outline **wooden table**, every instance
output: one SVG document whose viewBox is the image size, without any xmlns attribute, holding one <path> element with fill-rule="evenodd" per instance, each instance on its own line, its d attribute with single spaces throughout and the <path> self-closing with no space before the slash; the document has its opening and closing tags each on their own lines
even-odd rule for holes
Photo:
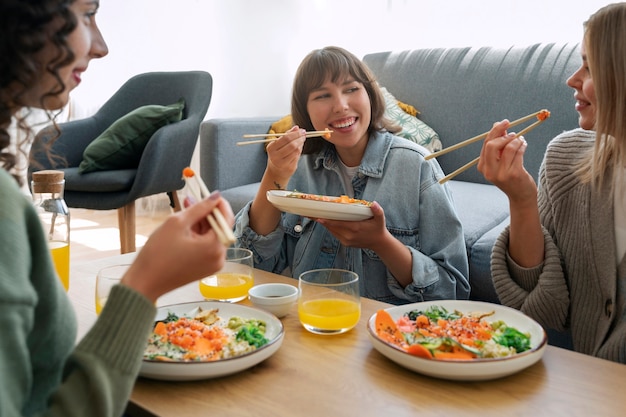
<svg viewBox="0 0 626 417">
<path fill-rule="evenodd" d="M 454 382 L 423 376 L 400 367 L 374 350 L 368 338 L 366 327 L 367 319 L 379 309 L 390 305 L 362 298 L 362 317 L 358 326 L 346 334 L 333 336 L 314 335 L 303 329 L 298 320 L 296 308 L 282 319 L 286 332 L 283 344 L 276 354 L 253 368 L 231 376 L 210 380 L 187 382 L 167 382 L 139 378 L 135 386 L 128 411 L 133 416 L 195 417 L 202 416 L 270 416 L 274 417 L 313 416 L 508 416 L 626 416 L 626 395 L 623 388 L 626 381 L 626 366 L 550 346 L 541 361 L 520 373 L 497 380 L 482 382 Z M 134 253 L 71 266 L 70 295 L 79 317 L 79 334 L 84 334 L 95 320 L 94 301 L 94 284 L 96 271 L 103 266 L 132 260 Z M 190 284 L 159 299 L 158 305 L 203 300 L 195 284 Z M 291 279 L 255 269 L 255 283 L 274 282 L 296 282 Z"/>
</svg>

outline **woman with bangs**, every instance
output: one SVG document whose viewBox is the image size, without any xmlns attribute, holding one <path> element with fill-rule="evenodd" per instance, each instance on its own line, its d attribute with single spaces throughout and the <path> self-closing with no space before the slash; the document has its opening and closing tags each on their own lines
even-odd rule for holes
<svg viewBox="0 0 626 417">
<path fill-rule="evenodd" d="M 384 119 L 385 103 L 380 89 L 366 65 L 350 52 L 338 47 L 326 47 L 309 53 L 298 68 L 293 85 L 291 113 L 295 124 L 286 134 L 267 146 L 268 162 L 257 196 L 237 214 L 235 232 L 238 246 L 250 248 L 255 254 L 255 267 L 297 278 L 302 272 L 322 268 L 348 269 L 359 274 L 361 296 L 396 304 L 441 299 L 464 299 L 469 297 L 468 264 L 461 224 L 455 211 L 449 189 L 437 182 L 444 175 L 436 160 L 425 161 L 426 149 L 391 133 L 398 129 Z M 373 217 L 359 221 L 346 221 L 304 217 L 279 211 L 266 199 L 266 192 L 274 189 L 293 190 L 313 194 L 335 196 L 346 195 L 353 198 L 371 201 Z M 333 131 L 329 138 L 305 138 L 306 131 L 322 131 L 326 129 Z"/>
<path fill-rule="evenodd" d="M 523 165 L 523 156 L 528 143 L 508 132 L 509 122 L 505 120 L 495 124 L 484 143 L 478 167 L 485 177 L 504 191 L 509 198 L 511 211 L 510 226 L 503 231 L 496 243 L 492 255 L 492 274 L 495 288 L 502 303 L 520 310 L 532 317 L 548 329 L 569 333 L 575 351 L 626 364 L 626 3 L 614 3 L 601 8 L 584 24 L 584 33 L 581 45 L 582 65 L 566 82 L 574 91 L 574 106 L 579 115 L 579 128 L 559 135 L 549 143 L 540 171 L 538 187 Z"/>
</svg>

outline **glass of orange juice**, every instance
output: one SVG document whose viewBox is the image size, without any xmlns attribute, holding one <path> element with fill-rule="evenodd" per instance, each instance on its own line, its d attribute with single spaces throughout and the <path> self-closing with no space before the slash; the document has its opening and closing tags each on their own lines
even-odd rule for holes
<svg viewBox="0 0 626 417">
<path fill-rule="evenodd" d="M 205 299 L 232 302 L 237 302 L 246 298 L 248 294 L 248 290 L 253 286 L 253 255 L 252 251 L 242 248 L 227 248 L 226 260 L 223 268 L 215 274 L 204 278 L 199 281 L 199 288 L 200 292 Z"/>
<path fill-rule="evenodd" d="M 114 265 L 102 268 L 98 272 L 96 277 L 95 300 L 95 309 L 97 314 L 100 314 L 108 298 L 112 287 L 120 282 L 124 274 L 130 266 L 130 264 L 121 264 L 119 265 Z"/>
<path fill-rule="evenodd" d="M 355 327 L 360 318 L 361 312 L 358 274 L 351 271 L 339 269 L 318 269 L 302 273 L 299 278 L 299 288 L 298 311 L 299 319 L 304 328 L 312 333 L 328 335 L 344 333 Z"/>
</svg>

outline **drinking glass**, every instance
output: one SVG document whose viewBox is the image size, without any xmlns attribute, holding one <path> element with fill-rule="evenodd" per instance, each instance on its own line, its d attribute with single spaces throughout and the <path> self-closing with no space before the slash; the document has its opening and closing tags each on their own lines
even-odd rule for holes
<svg viewBox="0 0 626 417">
<path fill-rule="evenodd" d="M 223 268 L 215 274 L 201 279 L 199 283 L 199 288 L 200 292 L 205 299 L 232 302 L 237 302 L 246 298 L 248 294 L 248 290 L 253 286 L 253 254 L 250 250 L 241 248 L 227 248 L 226 260 Z"/>
<path fill-rule="evenodd" d="M 112 287 L 120 282 L 124 274 L 130 266 L 129 264 L 119 264 L 121 265 L 116 265 L 105 267 L 99 270 L 96 277 L 95 300 L 95 309 L 97 314 L 100 314 L 108 298 Z"/>
<path fill-rule="evenodd" d="M 328 335 L 344 333 L 353 328 L 359 321 L 361 312 L 358 274 L 351 271 L 339 269 L 318 269 L 302 273 L 299 278 L 299 290 L 298 311 L 299 319 L 304 328 L 312 333 Z"/>
</svg>

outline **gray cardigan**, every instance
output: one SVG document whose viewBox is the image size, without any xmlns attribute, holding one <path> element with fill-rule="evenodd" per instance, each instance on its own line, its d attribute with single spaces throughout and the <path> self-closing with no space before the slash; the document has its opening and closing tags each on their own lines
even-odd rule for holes
<svg viewBox="0 0 626 417">
<path fill-rule="evenodd" d="M 502 303 L 521 310 L 548 328 L 559 330 L 571 329 L 574 350 L 619 362 L 626 363 L 626 321 L 624 317 L 624 292 L 626 285 L 626 260 L 622 260 L 618 269 L 616 258 L 613 213 L 613 201 L 604 190 L 594 196 L 589 185 L 580 183 L 574 173 L 576 165 L 594 144 L 595 133 L 577 129 L 557 136 L 549 145 L 540 170 L 538 202 L 541 221 L 544 228 L 545 248 L 545 263 L 535 268 L 523 268 L 515 264 L 508 255 L 509 227 L 504 230 L 495 244 L 492 256 L 492 271 L 495 288 Z"/>
</svg>

